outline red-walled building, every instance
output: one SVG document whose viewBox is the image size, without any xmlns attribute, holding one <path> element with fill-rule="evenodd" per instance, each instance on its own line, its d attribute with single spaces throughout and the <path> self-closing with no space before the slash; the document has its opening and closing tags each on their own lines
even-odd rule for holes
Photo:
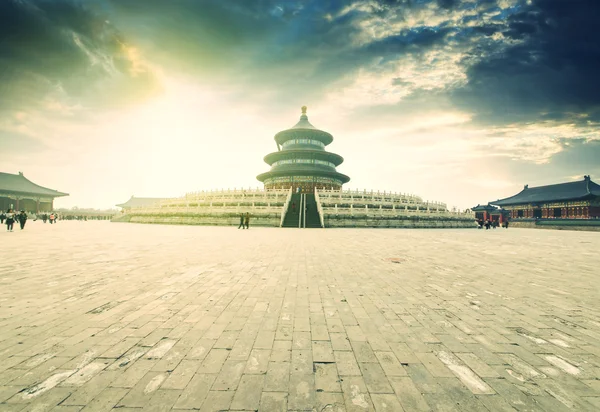
<svg viewBox="0 0 600 412">
<path fill-rule="evenodd" d="M 584 176 L 584 180 L 529 188 L 527 184 L 522 191 L 513 196 L 488 203 L 492 205 L 499 206 L 510 212 L 511 219 L 526 218 L 551 219 L 587 219 L 600 218 L 600 185 L 593 182 L 589 176 Z"/>
</svg>

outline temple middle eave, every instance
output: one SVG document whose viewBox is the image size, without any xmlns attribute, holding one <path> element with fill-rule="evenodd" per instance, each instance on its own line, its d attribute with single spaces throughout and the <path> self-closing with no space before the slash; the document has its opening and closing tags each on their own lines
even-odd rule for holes
<svg viewBox="0 0 600 412">
<path fill-rule="evenodd" d="M 292 159 L 296 158 L 298 154 L 305 158 L 332 162 L 335 166 L 339 166 L 344 161 L 343 157 L 337 154 L 329 152 L 317 150 L 303 150 L 299 153 L 295 150 L 291 150 L 287 151 L 282 151 L 274 152 L 269 154 L 264 157 L 264 161 L 271 166 L 274 163 L 281 160 Z"/>
</svg>

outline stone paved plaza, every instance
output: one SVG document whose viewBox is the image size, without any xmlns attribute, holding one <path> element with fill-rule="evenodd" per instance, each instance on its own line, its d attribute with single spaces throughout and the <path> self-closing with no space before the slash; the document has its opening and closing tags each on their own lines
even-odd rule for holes
<svg viewBox="0 0 600 412">
<path fill-rule="evenodd" d="M 164 226 L 90 222 L 62 222 L 52 225 L 29 221 L 25 231 L 0 232 L 0 411 L 168 411 L 172 410 L 317 411 L 600 411 L 600 233 L 518 229 L 475 230 L 293 229 Z"/>
</svg>

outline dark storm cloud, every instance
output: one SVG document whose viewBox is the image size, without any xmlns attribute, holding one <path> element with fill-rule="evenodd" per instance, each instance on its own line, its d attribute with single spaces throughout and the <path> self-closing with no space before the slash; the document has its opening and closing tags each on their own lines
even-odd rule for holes
<svg viewBox="0 0 600 412">
<path fill-rule="evenodd" d="M 508 26 L 502 35 L 519 42 L 500 54 L 491 54 L 468 69 L 468 85 L 455 93 L 456 100 L 465 108 L 476 112 L 480 121 L 487 124 L 496 124 L 520 122 L 532 122 L 548 120 L 586 124 L 590 121 L 600 122 L 600 83 L 597 76 L 600 71 L 600 33 L 597 29 L 597 23 L 600 19 L 600 2 L 593 0 L 579 0 L 575 2 L 559 0 L 536 0 L 529 6 L 525 6 L 507 19 Z"/>
<path fill-rule="evenodd" d="M 466 85 L 454 81 L 426 87 L 440 87 L 462 110 L 476 114 L 475 119 L 487 125 L 543 121 L 583 123 L 600 119 L 598 104 L 600 88 L 596 73 L 600 71 L 600 39 L 594 25 L 600 18 L 600 3 L 593 0 L 566 1 L 560 0 L 515 0 L 511 7 L 495 0 L 464 1 L 452 0 L 385 0 L 363 1 L 341 0 L 97 0 L 91 1 L 61 0 L 0 0 L 0 63 L 5 106 L 37 102 L 44 96 L 61 96 L 66 103 L 91 102 L 108 103 L 155 90 L 157 83 L 149 71 L 139 70 L 133 75 L 134 64 L 123 48 L 127 38 L 150 59 L 170 72 L 190 75 L 202 82 L 227 85 L 246 97 L 261 93 L 277 100 L 284 95 L 319 100 L 330 90 L 352 83 L 359 70 L 384 74 L 388 64 L 409 58 L 413 61 L 427 61 L 421 69 L 444 72 L 443 54 L 465 53 L 461 66 L 467 78 Z M 408 87 L 412 94 L 420 91 L 400 73 L 390 73 L 389 87 Z M 110 79 L 118 82 L 120 94 L 112 96 L 112 87 L 104 87 Z M 420 18 L 432 12 L 442 19 Z M 433 58 L 426 57 L 431 50 L 439 54 Z"/>
<path fill-rule="evenodd" d="M 168 2 L 157 0 L 109 0 L 111 20 L 129 36 L 140 40 L 146 53 L 166 68 L 194 75 L 201 81 L 222 82 L 231 85 L 235 89 L 268 91 L 274 99 L 292 96 L 310 100 L 320 100 L 328 89 L 343 87 L 359 69 L 378 71 L 382 63 L 393 61 L 408 53 L 422 54 L 433 48 L 445 46 L 446 36 L 456 28 L 423 26 L 399 29 L 377 38 L 371 38 L 362 26 L 375 21 L 402 20 L 409 11 L 435 4 L 435 0 L 429 2 L 402 0 L 380 0 L 369 2 L 342 0 L 277 1 L 273 0 L 230 1 L 208 0 L 200 2 L 192 0 L 176 0 Z"/>
<path fill-rule="evenodd" d="M 17 111 L 35 109 L 50 100 L 59 106 L 89 105 L 93 106 L 109 104 L 113 106 L 155 91 L 157 86 L 154 77 L 148 71 L 137 68 L 125 49 L 126 41 L 105 19 L 86 6 L 87 2 L 72 0 L 2 0 L 0 4 L 0 91 L 2 95 L 0 109 Z"/>
</svg>

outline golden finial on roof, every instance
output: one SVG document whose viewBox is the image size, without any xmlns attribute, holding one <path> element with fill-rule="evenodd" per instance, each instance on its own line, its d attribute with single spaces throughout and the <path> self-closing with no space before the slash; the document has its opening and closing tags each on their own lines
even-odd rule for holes
<svg viewBox="0 0 600 412">
<path fill-rule="evenodd" d="M 302 114 L 305 115 L 306 115 L 307 110 L 307 106 L 302 106 L 301 111 L 302 109 Z"/>
</svg>

